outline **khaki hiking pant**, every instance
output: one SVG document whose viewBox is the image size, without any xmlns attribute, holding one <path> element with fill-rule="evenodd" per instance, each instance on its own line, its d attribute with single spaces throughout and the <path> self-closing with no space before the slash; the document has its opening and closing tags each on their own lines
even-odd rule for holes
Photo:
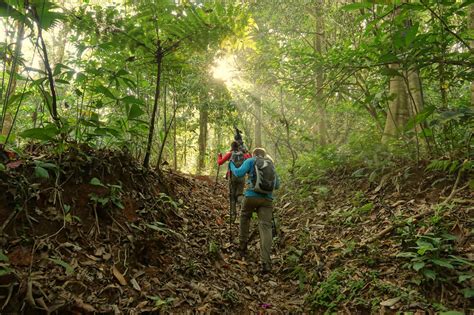
<svg viewBox="0 0 474 315">
<path fill-rule="evenodd" d="M 243 198 L 243 192 L 245 184 L 245 180 L 243 179 L 240 181 L 236 181 L 232 179 L 233 174 L 229 180 L 229 197 L 230 203 L 231 221 L 232 221 L 236 218 L 237 210 L 236 212 L 237 206 L 237 205 L 240 206 Z"/>
<path fill-rule="evenodd" d="M 243 203 L 240 219 L 240 249 L 246 252 L 249 235 L 250 222 L 253 212 L 257 212 L 260 238 L 260 256 L 262 264 L 268 267 L 272 266 L 270 257 L 272 244 L 272 220 L 273 202 L 269 199 L 257 197 L 245 197 Z"/>
</svg>

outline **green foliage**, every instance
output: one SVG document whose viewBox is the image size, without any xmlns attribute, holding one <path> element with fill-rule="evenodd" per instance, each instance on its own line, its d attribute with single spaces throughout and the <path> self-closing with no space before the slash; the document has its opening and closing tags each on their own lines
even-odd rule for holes
<svg viewBox="0 0 474 315">
<path fill-rule="evenodd" d="M 444 233 L 439 235 L 432 233 L 424 235 L 416 236 L 411 240 L 407 240 L 409 245 L 412 241 L 416 245 L 409 247 L 410 250 L 398 253 L 397 257 L 409 259 L 409 262 L 405 264 L 406 267 L 414 270 L 418 273 L 423 276 L 422 281 L 446 281 L 458 275 L 458 281 L 462 282 L 473 275 L 463 273 L 464 269 L 474 267 L 474 264 L 463 258 L 454 255 L 453 243 L 457 238 L 452 235 Z"/>
<path fill-rule="evenodd" d="M 13 272 L 11 268 L 10 270 L 9 264 L 9 260 L 8 256 L 4 254 L 3 250 L 0 249 L 0 277 L 11 273 Z"/>
<path fill-rule="evenodd" d="M 120 209 L 124 209 L 121 199 L 122 195 L 122 187 L 120 182 L 118 185 L 110 184 L 103 184 L 99 179 L 94 177 L 90 182 L 91 185 L 98 186 L 102 187 L 106 189 L 106 193 L 102 194 L 90 193 L 89 196 L 90 201 L 96 206 L 99 205 L 102 207 L 105 207 L 114 205 Z"/>
<path fill-rule="evenodd" d="M 211 240 L 209 243 L 209 253 L 212 257 L 216 258 L 218 256 L 220 249 L 219 244 Z"/>
<path fill-rule="evenodd" d="M 303 254 L 303 251 L 292 247 L 287 251 L 285 258 L 285 265 L 288 266 L 288 276 L 292 279 L 298 280 L 299 288 L 302 292 L 304 290 L 304 286 L 307 280 L 308 275 L 305 269 L 301 266 L 301 262 Z"/>
<path fill-rule="evenodd" d="M 335 309 L 344 301 L 349 301 L 354 299 L 365 284 L 364 280 L 354 280 L 350 278 L 351 272 L 350 270 L 336 269 L 329 274 L 327 278 L 316 287 L 313 290 L 309 296 L 308 294 L 307 300 L 310 304 L 312 308 L 317 310 L 324 309 L 328 313 Z"/>
<path fill-rule="evenodd" d="M 176 298 L 171 297 L 165 298 L 167 299 L 163 299 L 159 296 L 148 296 L 146 297 L 154 302 L 154 306 L 157 310 L 161 310 L 166 311 L 171 306 L 175 299 Z"/>
<path fill-rule="evenodd" d="M 473 169 L 474 165 L 474 161 L 467 161 L 467 160 L 463 162 L 458 160 L 432 160 L 428 166 L 427 165 L 426 170 L 431 171 L 439 171 L 446 172 L 450 174 L 452 174 L 459 170 L 465 171 L 469 171 Z"/>
<path fill-rule="evenodd" d="M 222 299 L 232 305 L 235 305 L 240 302 L 238 296 L 234 290 L 235 289 L 227 289 L 229 290 L 224 290 L 222 293 Z"/>
</svg>

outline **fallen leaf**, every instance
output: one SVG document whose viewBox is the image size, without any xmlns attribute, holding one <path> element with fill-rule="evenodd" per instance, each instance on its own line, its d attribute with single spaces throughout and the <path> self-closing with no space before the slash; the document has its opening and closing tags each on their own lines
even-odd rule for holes
<svg viewBox="0 0 474 315">
<path fill-rule="evenodd" d="M 381 302 L 380 305 L 382 306 L 391 307 L 396 304 L 396 303 L 400 301 L 401 298 L 399 297 L 395 297 L 397 298 L 392 298 Z"/>
<path fill-rule="evenodd" d="M 113 266 L 112 269 L 113 274 L 116 278 L 120 284 L 124 286 L 127 285 L 127 282 L 125 278 L 115 266 Z"/>
<path fill-rule="evenodd" d="M 140 286 L 136 280 L 137 279 L 132 278 L 130 281 L 132 285 L 133 288 L 138 291 L 141 291 L 141 287 Z"/>
</svg>

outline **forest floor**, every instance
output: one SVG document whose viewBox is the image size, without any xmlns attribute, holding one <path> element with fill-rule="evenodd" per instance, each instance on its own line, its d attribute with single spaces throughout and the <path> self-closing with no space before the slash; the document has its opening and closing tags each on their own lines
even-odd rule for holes
<svg viewBox="0 0 474 315">
<path fill-rule="evenodd" d="M 275 213 L 280 222 L 279 235 L 274 239 L 273 272 L 269 275 L 260 275 L 257 221 L 253 221 L 249 260 L 241 261 L 237 255 L 238 223 L 229 227 L 228 216 L 227 183 L 223 180 L 217 186 L 212 177 L 187 175 L 166 171 L 161 173 L 145 171 L 126 154 L 79 147 L 57 156 L 34 150 L 0 174 L 0 308 L 2 314 L 17 313 L 138 313 L 147 312 L 192 313 L 278 314 L 335 311 L 342 313 L 393 313 L 406 310 L 421 314 L 444 310 L 473 311 L 472 301 L 465 297 L 471 280 L 473 254 L 472 233 L 473 194 L 462 177 L 455 186 L 453 178 L 444 178 L 437 174 L 428 175 L 417 172 L 387 174 L 375 185 L 342 169 L 325 180 L 295 184 L 279 192 Z M 448 262 L 465 276 L 461 283 L 448 277 L 459 276 L 444 263 L 446 271 L 435 263 L 432 268 L 438 278 L 428 282 L 415 271 L 405 266 L 408 260 L 396 254 L 412 249 L 420 235 L 430 236 L 437 229 L 435 224 L 422 224 L 426 218 L 446 223 L 453 238 L 447 240 L 450 255 L 465 263 Z M 437 207 L 454 189 L 447 208 Z M 391 226 L 400 227 L 380 236 L 376 234 Z M 433 261 L 425 261 L 427 267 L 433 265 Z M 430 259 L 442 259 L 440 255 Z"/>
</svg>

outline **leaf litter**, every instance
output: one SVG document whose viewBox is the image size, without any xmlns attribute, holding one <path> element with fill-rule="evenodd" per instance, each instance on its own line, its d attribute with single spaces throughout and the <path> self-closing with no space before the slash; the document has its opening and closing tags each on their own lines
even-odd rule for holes
<svg viewBox="0 0 474 315">
<path fill-rule="evenodd" d="M 174 313 L 192 312 L 245 314 L 322 312 L 329 309 L 363 313 L 375 310 L 430 310 L 428 292 L 406 290 L 415 272 L 401 267 L 402 263 L 393 257 L 400 251 L 400 240 L 389 236 L 370 244 L 364 242 L 400 216 L 404 218 L 417 214 L 435 201 L 426 199 L 441 192 L 438 187 L 401 187 L 396 183 L 391 187 L 387 176 L 381 183 L 369 184 L 343 176 L 335 176 L 325 184 L 330 192 L 324 197 L 311 195 L 307 198 L 290 198 L 292 194 L 282 190 L 275 211 L 281 222 L 273 253 L 274 269 L 272 275 L 259 275 L 259 248 L 257 224 L 253 221 L 249 260 L 243 261 L 237 258 L 238 224 L 228 225 L 227 183 L 222 182 L 216 185 L 210 177 L 185 175 L 168 170 L 160 172 L 145 171 L 126 153 L 93 150 L 87 147 L 71 148 L 60 156 L 35 151 L 17 167 L 0 173 L 0 189 L 5 192 L 0 198 L 1 237 L 2 254 L 9 259 L 0 262 L 0 305 L 2 312 L 115 313 L 169 312 Z M 468 214 L 463 203 L 456 205 L 456 223 L 452 232 L 464 237 L 458 252 L 471 251 Z M 57 166 L 58 173 L 50 172 L 48 178 L 35 176 L 34 170 L 39 159 Z M 445 305 L 469 307 L 457 292 L 444 288 Z M 360 193 L 354 197 L 356 187 Z"/>
</svg>

